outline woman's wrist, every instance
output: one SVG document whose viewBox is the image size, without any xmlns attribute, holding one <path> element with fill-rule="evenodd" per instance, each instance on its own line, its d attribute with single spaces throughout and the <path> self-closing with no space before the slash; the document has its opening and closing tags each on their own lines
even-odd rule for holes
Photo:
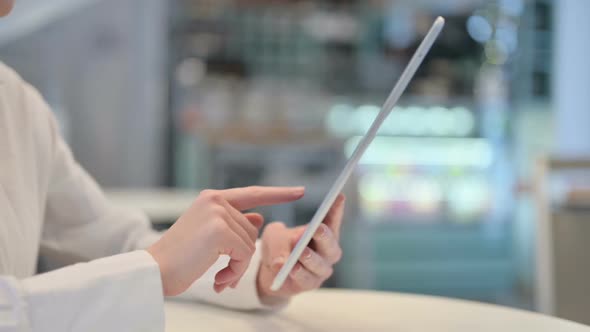
<svg viewBox="0 0 590 332">
<path fill-rule="evenodd" d="M 168 285 L 166 275 L 167 275 L 165 267 L 164 260 L 159 253 L 155 245 L 153 245 L 146 249 L 146 250 L 152 257 L 158 266 L 160 272 L 160 276 L 162 285 L 162 291 L 164 296 L 169 296 Z"/>
</svg>

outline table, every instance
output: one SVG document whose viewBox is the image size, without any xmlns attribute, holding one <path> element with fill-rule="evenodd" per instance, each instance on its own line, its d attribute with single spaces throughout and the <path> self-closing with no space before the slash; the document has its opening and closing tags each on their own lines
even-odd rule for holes
<svg viewBox="0 0 590 332">
<path fill-rule="evenodd" d="M 430 331 L 443 332 L 449 331 L 466 332 L 478 331 L 503 332 L 518 331 L 553 332 L 590 332 L 590 327 L 576 323 L 521 310 L 467 301 L 427 296 L 382 292 L 329 289 L 310 292 L 297 296 L 285 310 L 273 313 L 257 312 L 238 312 L 191 302 L 166 302 L 166 332 L 213 331 L 281 331 L 296 332 L 311 331 L 315 332 L 326 331 L 407 331 L 426 332 Z"/>
</svg>

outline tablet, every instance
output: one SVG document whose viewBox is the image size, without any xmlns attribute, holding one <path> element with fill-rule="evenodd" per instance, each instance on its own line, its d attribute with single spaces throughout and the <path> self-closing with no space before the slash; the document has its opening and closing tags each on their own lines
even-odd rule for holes
<svg viewBox="0 0 590 332">
<path fill-rule="evenodd" d="M 287 260 L 273 281 L 271 288 L 272 292 L 280 289 L 289 275 L 290 272 L 297 262 L 325 217 L 364 153 L 376 135 L 381 125 L 390 113 L 412 78 L 444 26 L 444 18 L 438 17 L 417 49 L 394 87 L 368 131 L 359 143 L 348 161 L 311 220 L 302 236 L 295 246 Z"/>
</svg>

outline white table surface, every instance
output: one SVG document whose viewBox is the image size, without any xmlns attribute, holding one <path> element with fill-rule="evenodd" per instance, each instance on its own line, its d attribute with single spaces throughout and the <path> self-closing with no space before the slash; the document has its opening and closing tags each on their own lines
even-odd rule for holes
<svg viewBox="0 0 590 332">
<path fill-rule="evenodd" d="M 497 332 L 533 332 L 590 332 L 590 327 L 575 323 L 530 312 L 492 305 L 473 302 L 417 295 L 364 291 L 338 290 L 321 290 L 297 296 L 285 310 L 274 313 L 255 313 L 230 311 L 221 308 L 189 302 L 166 302 L 166 332 L 221 331 L 286 331 L 290 332 L 309 331 L 317 332 L 324 331 L 401 331 L 424 332 L 432 331 L 441 332 L 453 331 L 462 332 L 484 331 Z"/>
</svg>

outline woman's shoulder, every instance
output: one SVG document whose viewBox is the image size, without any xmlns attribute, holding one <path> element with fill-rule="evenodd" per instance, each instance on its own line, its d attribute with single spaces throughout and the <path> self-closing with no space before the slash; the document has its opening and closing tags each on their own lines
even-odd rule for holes
<svg viewBox="0 0 590 332">
<path fill-rule="evenodd" d="M 7 142 L 4 146 L 12 147 L 15 155 L 30 153 L 34 153 L 36 160 L 41 160 L 38 158 L 48 158 L 47 146 L 52 138 L 52 125 L 50 119 L 51 113 L 47 105 L 38 91 L 24 80 L 16 71 L 0 61 L 0 120 L 0 146 Z M 27 149 L 25 144 L 31 145 Z"/>
<path fill-rule="evenodd" d="M 22 84 L 23 82 L 22 78 L 18 74 L 16 71 L 7 65 L 0 61 L 0 84 L 17 85 Z"/>
<path fill-rule="evenodd" d="M 0 117 L 10 122 L 14 127 L 24 128 L 33 127 L 40 123 L 47 123 L 47 106 L 42 97 L 35 88 L 29 84 L 13 69 L 0 61 Z"/>
<path fill-rule="evenodd" d="M 0 95 L 1 98 L 10 105 L 17 109 L 26 108 L 38 108 L 38 106 L 45 106 L 45 103 L 42 97 L 37 90 L 22 78 L 14 69 L 0 61 L 0 86 L 6 93 Z"/>
<path fill-rule="evenodd" d="M 0 61 L 0 113 L 4 119 L 15 120 L 23 117 L 25 112 L 23 112 L 24 106 L 23 80 L 17 72 L 7 65 Z"/>
</svg>

